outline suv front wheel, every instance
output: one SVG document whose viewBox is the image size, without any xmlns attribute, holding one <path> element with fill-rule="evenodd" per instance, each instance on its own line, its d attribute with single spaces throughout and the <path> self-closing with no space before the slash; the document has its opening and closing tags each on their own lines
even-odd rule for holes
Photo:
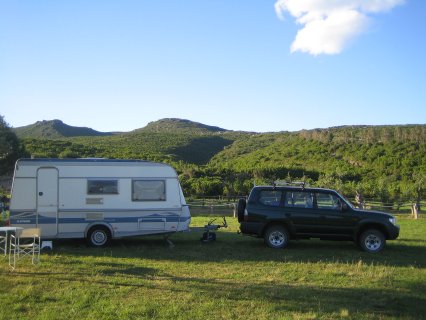
<svg viewBox="0 0 426 320">
<path fill-rule="evenodd" d="M 275 249 L 279 249 L 284 248 L 288 245 L 289 237 L 288 231 L 287 231 L 285 227 L 277 225 L 275 225 L 268 228 L 265 233 L 264 236 L 265 243 L 270 247 Z"/>
<path fill-rule="evenodd" d="M 384 236 L 383 233 L 375 229 L 370 229 L 362 233 L 359 239 L 359 244 L 362 249 L 367 252 L 372 253 L 378 253 L 384 248 L 386 241 Z"/>
</svg>

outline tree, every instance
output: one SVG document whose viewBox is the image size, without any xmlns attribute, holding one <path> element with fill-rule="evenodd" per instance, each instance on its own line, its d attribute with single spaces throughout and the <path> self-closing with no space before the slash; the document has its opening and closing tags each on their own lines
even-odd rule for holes
<svg viewBox="0 0 426 320">
<path fill-rule="evenodd" d="M 0 174 L 5 174 L 9 173 L 13 170 L 14 164 L 19 157 L 23 155 L 23 151 L 19 141 L 16 135 L 4 119 L 4 117 L 0 115 Z"/>
<path fill-rule="evenodd" d="M 421 211 L 420 202 L 424 194 L 426 179 L 426 174 L 423 172 L 415 172 L 413 175 L 414 185 L 416 196 L 416 206 L 418 211 Z"/>
</svg>

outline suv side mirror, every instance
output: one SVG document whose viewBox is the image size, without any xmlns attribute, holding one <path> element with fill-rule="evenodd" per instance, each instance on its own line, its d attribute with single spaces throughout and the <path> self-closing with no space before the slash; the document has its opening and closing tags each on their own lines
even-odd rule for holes
<svg viewBox="0 0 426 320">
<path fill-rule="evenodd" d="M 344 201 L 341 205 L 341 212 L 346 212 L 348 210 L 348 206 Z"/>
</svg>

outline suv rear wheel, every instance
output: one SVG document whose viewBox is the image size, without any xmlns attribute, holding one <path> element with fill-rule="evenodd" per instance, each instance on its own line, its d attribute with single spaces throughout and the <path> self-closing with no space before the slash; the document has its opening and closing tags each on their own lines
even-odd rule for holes
<svg viewBox="0 0 426 320">
<path fill-rule="evenodd" d="M 362 249 L 367 252 L 372 253 L 377 253 L 381 251 L 384 247 L 386 243 L 385 237 L 384 237 L 383 233 L 375 229 L 368 229 L 368 230 L 362 233 L 359 239 L 359 244 Z"/>
<path fill-rule="evenodd" d="M 264 239 L 266 244 L 270 247 L 275 249 L 279 249 L 284 248 L 288 245 L 289 237 L 288 231 L 287 231 L 285 227 L 278 225 L 273 225 L 267 229 L 264 235 Z"/>
<path fill-rule="evenodd" d="M 240 198 L 237 205 L 238 221 L 240 222 L 244 221 L 244 214 L 246 207 L 246 200 L 244 198 Z"/>
</svg>

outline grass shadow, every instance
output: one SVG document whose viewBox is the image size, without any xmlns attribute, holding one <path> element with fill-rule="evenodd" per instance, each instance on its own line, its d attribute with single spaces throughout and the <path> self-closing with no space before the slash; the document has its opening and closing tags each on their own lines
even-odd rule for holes
<svg viewBox="0 0 426 320">
<path fill-rule="evenodd" d="M 278 250 L 266 247 L 261 239 L 243 236 L 228 232 L 217 232 L 217 241 L 205 243 L 200 240 L 201 232 L 185 234 L 177 234 L 171 237 L 174 247 L 170 247 L 161 236 L 155 236 L 128 238 L 113 240 L 109 246 L 104 248 L 92 248 L 87 246 L 83 240 L 67 240 L 55 241 L 55 249 L 51 254 L 58 254 L 66 256 L 93 256 L 97 257 L 106 256 L 123 259 L 128 258 L 132 259 L 139 258 L 154 260 L 167 260 L 187 262 L 219 262 L 230 261 L 253 262 L 271 261 L 280 262 L 330 262 L 353 263 L 357 261 L 363 261 L 364 263 L 378 265 L 415 267 L 422 268 L 426 267 L 426 247 L 407 244 L 405 240 L 389 241 L 385 249 L 380 254 L 371 254 L 361 251 L 354 243 L 347 241 L 296 240 L 291 242 L 286 249 Z"/>
</svg>

